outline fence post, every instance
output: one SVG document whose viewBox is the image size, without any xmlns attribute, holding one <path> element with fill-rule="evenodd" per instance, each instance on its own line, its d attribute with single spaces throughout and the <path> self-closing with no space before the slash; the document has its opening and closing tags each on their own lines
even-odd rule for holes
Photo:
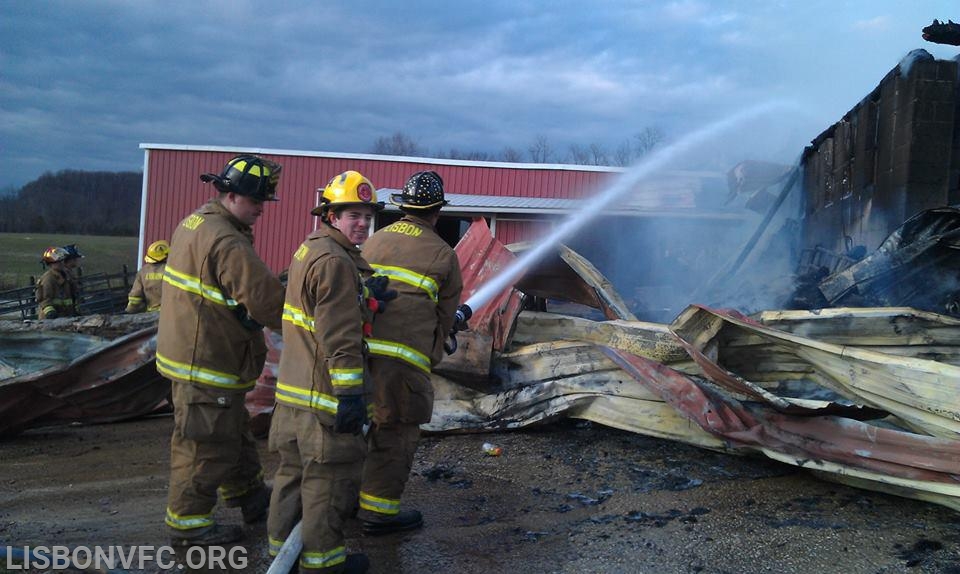
<svg viewBox="0 0 960 574">
<path fill-rule="evenodd" d="M 21 310 L 21 320 L 27 319 L 28 315 L 33 316 L 39 316 L 39 310 L 35 307 L 22 306 Z M 35 288 L 36 284 L 36 277 L 32 275 L 29 278 L 30 283 L 30 287 Z M 20 299 L 21 305 L 22 305 L 26 302 Z M 31 298 L 35 303 L 35 296 Z M 29 296 L 29 290 L 28 292 L 28 298 Z M 30 301 L 28 299 L 27 303 Z"/>
</svg>

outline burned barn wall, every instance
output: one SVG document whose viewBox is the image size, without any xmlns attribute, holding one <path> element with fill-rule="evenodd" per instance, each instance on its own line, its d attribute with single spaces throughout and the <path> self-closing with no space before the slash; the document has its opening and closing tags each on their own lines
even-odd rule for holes
<svg viewBox="0 0 960 574">
<path fill-rule="evenodd" d="M 860 245 L 870 252 L 908 218 L 923 210 L 960 202 L 960 114 L 958 110 L 958 62 L 954 60 L 936 60 L 923 50 L 915 50 L 885 76 L 876 89 L 863 99 L 840 120 L 817 137 L 805 151 L 802 159 L 803 185 L 801 249 L 806 250 L 820 249 L 844 255 Z"/>
</svg>

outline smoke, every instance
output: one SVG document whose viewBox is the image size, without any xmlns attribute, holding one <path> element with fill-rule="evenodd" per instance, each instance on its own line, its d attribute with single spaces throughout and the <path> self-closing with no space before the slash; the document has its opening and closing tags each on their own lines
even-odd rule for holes
<svg viewBox="0 0 960 574">
<path fill-rule="evenodd" d="M 799 188 L 795 186 L 769 221 L 752 250 L 744 251 L 787 181 L 770 174 L 747 194 L 731 194 L 726 173 L 745 158 L 764 157 L 741 144 L 760 125 L 765 127 L 765 142 L 777 139 L 769 124 L 751 118 L 715 137 L 671 154 L 659 169 L 651 170 L 626 193 L 609 202 L 611 208 L 637 203 L 648 205 L 660 203 L 644 216 L 601 214 L 560 240 L 589 259 L 611 282 L 640 320 L 669 323 L 691 303 L 738 309 L 746 314 L 765 309 L 784 308 L 793 295 L 799 231 Z M 781 164 L 784 177 L 791 172 L 789 161 Z M 735 273 L 727 273 L 735 261 L 743 259 Z"/>
<path fill-rule="evenodd" d="M 689 135 L 648 155 L 613 181 L 608 187 L 597 192 L 586 201 L 584 209 L 573 214 L 537 242 L 537 246 L 524 254 L 492 280 L 483 286 L 465 303 L 476 310 L 497 293 L 512 283 L 529 267 L 538 261 L 563 241 L 570 241 L 589 224 L 594 231 L 598 231 L 595 218 L 604 210 L 624 202 L 641 183 L 650 180 L 653 175 L 669 170 L 680 170 L 686 165 L 703 168 L 704 162 L 701 158 L 714 156 L 725 148 L 721 136 L 734 129 L 743 129 L 757 120 L 775 112 L 793 108 L 793 104 L 782 102 L 767 102 L 703 127 Z M 610 245 L 644 243 L 660 232 L 658 227 L 637 236 L 626 234 L 593 233 L 595 237 L 600 237 Z M 637 259 L 636 247 L 632 247 L 633 256 L 618 260 L 613 266 L 618 269 L 635 269 L 643 266 L 644 257 Z M 701 242 L 710 243 L 716 239 L 703 234 L 697 234 Z M 661 205 L 660 212 L 669 211 L 670 204 Z M 670 223 L 666 223 L 663 232 L 671 230 Z M 692 233 L 692 229 L 685 229 L 676 233 Z M 714 229 L 709 229 L 717 235 L 727 235 Z"/>
</svg>

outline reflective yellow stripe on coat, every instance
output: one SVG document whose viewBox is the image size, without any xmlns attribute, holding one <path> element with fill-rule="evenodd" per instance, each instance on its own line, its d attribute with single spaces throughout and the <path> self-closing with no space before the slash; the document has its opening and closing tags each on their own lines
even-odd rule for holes
<svg viewBox="0 0 960 574">
<path fill-rule="evenodd" d="M 256 380 L 242 382 L 238 376 L 174 361 L 157 352 L 156 356 L 157 370 L 168 378 L 208 385 L 231 390 L 248 390 L 255 386 Z"/>
<path fill-rule="evenodd" d="M 430 361 L 428 357 L 422 353 L 411 347 L 402 343 L 380 339 L 368 338 L 366 340 L 370 354 L 398 359 L 402 360 L 420 369 L 429 374 L 431 371 Z"/>
<path fill-rule="evenodd" d="M 315 410 L 335 415 L 337 411 L 338 400 L 333 396 L 311 390 L 296 387 L 277 381 L 275 398 L 277 402 L 284 403 L 294 406 L 306 407 Z"/>
<path fill-rule="evenodd" d="M 283 309 L 282 320 L 286 321 L 311 333 L 315 333 L 315 320 L 301 309 L 285 302 Z"/>
<path fill-rule="evenodd" d="M 225 296 L 219 288 L 205 284 L 199 278 L 176 270 L 167 265 L 164 272 L 163 281 L 172 286 L 192 294 L 201 296 L 204 299 L 232 308 L 237 306 L 237 302 L 234 300 Z"/>
<path fill-rule="evenodd" d="M 432 301 L 437 302 L 438 296 L 439 288 L 435 280 L 430 277 L 423 275 L 402 267 L 380 265 L 371 263 L 371 267 L 375 270 L 377 275 L 381 275 L 388 276 L 391 280 L 395 280 L 423 290 L 426 292 Z"/>
</svg>

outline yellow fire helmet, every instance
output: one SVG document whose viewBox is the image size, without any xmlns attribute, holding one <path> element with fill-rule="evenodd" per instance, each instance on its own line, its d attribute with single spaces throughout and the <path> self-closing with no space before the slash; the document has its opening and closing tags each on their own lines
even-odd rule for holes
<svg viewBox="0 0 960 574">
<path fill-rule="evenodd" d="M 378 201 L 376 189 L 370 181 L 357 171 L 349 170 L 334 177 L 322 190 L 321 205 L 312 209 L 311 213 L 325 218 L 327 213 L 331 209 L 353 205 L 368 205 L 378 212 L 384 208 L 384 203 Z"/>
<path fill-rule="evenodd" d="M 150 244 L 146 252 L 144 259 L 144 263 L 159 263 L 165 261 L 169 253 L 170 248 L 169 243 L 165 240 L 159 240 Z"/>
</svg>

